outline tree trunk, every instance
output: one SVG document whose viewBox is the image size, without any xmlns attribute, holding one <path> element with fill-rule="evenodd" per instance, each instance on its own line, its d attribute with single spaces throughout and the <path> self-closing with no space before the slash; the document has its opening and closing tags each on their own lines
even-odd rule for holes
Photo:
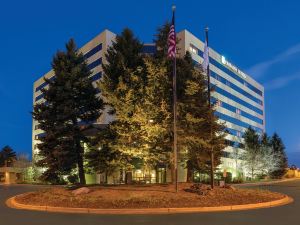
<svg viewBox="0 0 300 225">
<path fill-rule="evenodd" d="M 80 141 L 77 141 L 76 148 L 77 146 L 77 156 L 78 172 L 80 184 L 85 185 L 86 183 L 84 170 L 83 161 L 83 155 L 84 151 L 80 143 Z"/>
<path fill-rule="evenodd" d="M 213 149 L 212 147 L 211 154 L 211 172 L 210 170 L 211 174 L 210 173 L 211 180 L 211 188 L 214 189 L 214 154 Z"/>
<path fill-rule="evenodd" d="M 188 160 L 187 165 L 187 182 L 188 182 L 190 183 L 194 181 L 193 177 L 193 173 L 194 171 L 192 167 L 189 162 Z"/>
</svg>

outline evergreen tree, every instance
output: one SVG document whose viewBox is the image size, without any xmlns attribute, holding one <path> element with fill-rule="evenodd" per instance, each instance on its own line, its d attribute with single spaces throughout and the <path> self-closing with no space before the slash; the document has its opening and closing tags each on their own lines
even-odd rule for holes
<svg viewBox="0 0 300 225">
<path fill-rule="evenodd" d="M 5 148 L 4 146 L 0 152 L 0 167 L 4 167 L 2 166 L 8 167 L 12 166 L 14 161 L 16 160 L 16 154 L 10 146 L 5 146 Z"/>
<path fill-rule="evenodd" d="M 195 68 L 195 65 L 189 53 L 187 52 L 184 58 L 177 58 L 176 61 L 177 78 L 178 130 L 178 137 L 179 157 L 180 161 L 187 160 L 187 165 L 189 172 L 189 181 L 192 174 L 189 170 L 196 170 L 206 173 L 210 171 L 210 159 L 211 149 L 213 149 L 214 157 L 214 169 L 220 164 L 221 151 L 225 146 L 224 131 L 224 126 L 218 122 L 218 119 L 215 115 L 215 110 L 213 106 L 209 108 L 208 104 L 207 83 L 206 76 L 201 68 Z M 172 74 L 173 68 L 172 61 L 167 58 L 168 35 L 170 28 L 170 24 L 168 22 L 157 30 L 155 42 L 158 50 L 154 56 L 159 64 L 164 63 L 167 68 L 166 75 L 169 79 L 169 83 L 172 83 Z M 168 96 L 169 98 L 166 102 L 172 103 L 172 91 Z M 172 111 L 172 107 L 169 108 L 169 113 L 172 119 L 173 115 Z M 169 125 L 169 132 L 173 133 L 173 127 Z M 188 158 L 184 157 L 185 154 Z"/>
<path fill-rule="evenodd" d="M 282 140 L 277 133 L 274 133 L 271 139 L 271 144 L 273 152 L 278 155 L 279 161 L 278 168 L 271 173 L 271 176 L 274 178 L 281 178 L 286 173 L 288 166 L 288 161 L 285 150 L 285 147 L 282 141 Z"/>
<path fill-rule="evenodd" d="M 108 175 L 112 173 L 120 163 L 119 164 L 120 156 L 120 152 L 111 147 L 112 146 L 114 145 L 115 139 L 115 134 L 112 133 L 112 131 L 108 124 L 108 126 L 98 131 L 96 135 L 93 139 L 89 146 L 89 148 L 85 154 L 85 158 L 87 163 L 86 166 L 94 172 L 99 173 L 104 173 L 104 172 Z"/>
<path fill-rule="evenodd" d="M 146 75 L 144 71 L 144 64 L 143 57 L 141 54 L 142 44 L 134 35 L 132 31 L 128 29 L 124 29 L 122 33 L 117 36 L 115 42 L 110 46 L 106 55 L 107 64 L 103 65 L 104 75 L 99 85 L 107 107 L 109 114 L 113 115 L 114 120 L 110 125 L 111 132 L 115 134 L 115 141 L 113 146 L 111 146 L 112 150 L 120 152 L 121 161 L 127 166 L 129 167 L 133 158 L 137 157 L 144 158 L 145 154 L 143 147 L 143 144 L 140 138 L 142 134 L 141 125 L 135 118 L 137 111 L 137 106 L 140 105 L 143 100 L 145 85 Z"/>
<path fill-rule="evenodd" d="M 159 60 L 164 59 L 165 61 L 168 53 L 168 39 L 171 23 L 167 22 L 165 24 L 159 27 L 158 28 L 156 34 L 153 36 L 155 36 L 154 43 L 156 44 L 157 50 L 154 56 L 155 58 Z"/>
<path fill-rule="evenodd" d="M 151 56 L 144 59 L 145 63 L 146 84 L 144 89 L 143 100 L 136 108 L 136 112 L 134 118 L 135 121 L 140 124 L 141 134 L 140 138 L 145 154 L 143 158 L 146 163 L 152 166 L 156 166 L 158 164 L 170 165 L 171 161 L 172 141 L 172 135 L 171 131 L 172 125 L 171 100 L 171 88 L 172 84 L 167 73 L 167 66 L 163 63 L 157 63 Z"/>
<path fill-rule="evenodd" d="M 33 118 L 39 122 L 40 127 L 46 134 L 41 138 L 41 142 L 38 146 L 39 152 L 39 158 L 37 165 L 46 168 L 46 170 L 41 177 L 47 181 L 55 182 L 59 181 L 61 175 L 69 173 L 73 169 L 77 167 L 80 183 L 85 185 L 85 180 L 83 162 L 83 156 L 84 152 L 83 143 L 88 143 L 90 140 L 85 131 L 92 127 L 92 123 L 96 121 L 99 117 L 103 108 L 103 103 L 101 99 L 96 97 L 97 93 L 89 77 L 92 73 L 88 68 L 85 58 L 77 49 L 74 41 L 71 39 L 66 45 L 66 52 L 60 51 L 54 56 L 52 64 L 56 79 L 52 80 L 45 79 L 45 81 L 50 87 L 41 91 L 44 95 L 45 102 L 34 105 Z"/>
<path fill-rule="evenodd" d="M 215 169 L 221 163 L 220 159 L 222 151 L 225 147 L 225 127 L 217 121 L 219 120 L 215 115 L 215 108 L 213 103 L 210 108 L 208 104 L 207 82 L 206 77 L 201 68 L 196 68 L 189 53 L 188 52 L 183 60 L 179 61 L 178 73 L 179 75 L 179 91 L 178 95 L 179 109 L 179 123 L 180 131 L 179 136 L 182 144 L 181 147 L 186 148 L 188 155 L 188 166 L 202 173 L 207 173 L 211 171 L 211 152 L 213 148 L 214 163 L 213 168 Z"/>
</svg>

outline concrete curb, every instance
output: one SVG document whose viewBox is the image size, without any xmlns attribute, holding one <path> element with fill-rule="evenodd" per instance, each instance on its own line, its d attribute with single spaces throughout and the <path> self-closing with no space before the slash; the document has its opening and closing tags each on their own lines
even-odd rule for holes
<svg viewBox="0 0 300 225">
<path fill-rule="evenodd" d="M 260 186 L 272 184 L 287 182 L 296 180 L 300 180 L 300 178 L 289 178 L 287 179 L 283 179 L 271 181 L 267 181 L 263 182 L 265 181 L 254 183 L 248 183 L 234 184 L 230 184 L 233 186 Z"/>
<path fill-rule="evenodd" d="M 228 206 L 208 207 L 200 207 L 178 208 L 156 208 L 134 209 L 102 209 L 80 208 L 57 207 L 49 206 L 40 206 L 21 204 L 16 201 L 16 197 L 22 195 L 18 195 L 10 198 L 6 201 L 6 205 L 11 208 L 27 210 L 43 211 L 48 212 L 71 213 L 97 214 L 166 214 L 189 213 L 208 212 L 229 211 L 248 210 L 252 209 L 267 208 L 285 205 L 294 202 L 293 198 L 286 196 L 281 199 L 268 202 L 258 203 L 253 204 L 235 205 Z"/>
</svg>

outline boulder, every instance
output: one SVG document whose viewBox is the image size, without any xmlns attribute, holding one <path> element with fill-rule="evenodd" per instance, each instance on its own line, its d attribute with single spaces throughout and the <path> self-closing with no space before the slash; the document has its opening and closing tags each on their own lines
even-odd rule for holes
<svg viewBox="0 0 300 225">
<path fill-rule="evenodd" d="M 90 189 L 86 187 L 81 187 L 83 188 L 79 188 L 73 191 L 72 190 L 72 194 L 77 195 L 87 194 L 91 192 L 91 190 Z"/>
</svg>

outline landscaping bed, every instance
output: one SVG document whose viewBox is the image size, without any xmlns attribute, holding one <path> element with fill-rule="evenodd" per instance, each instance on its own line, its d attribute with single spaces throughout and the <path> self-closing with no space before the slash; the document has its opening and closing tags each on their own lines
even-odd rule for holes
<svg viewBox="0 0 300 225">
<path fill-rule="evenodd" d="M 259 203 L 282 199 L 284 196 L 283 194 L 271 192 L 266 190 L 252 189 L 246 189 L 224 188 L 217 187 L 211 191 L 208 185 L 195 186 L 191 188 L 192 184 L 187 183 L 179 184 L 179 192 L 175 193 L 173 185 L 155 185 L 129 186 L 125 185 L 106 187 L 99 186 L 89 187 L 91 193 L 76 195 L 73 192 L 62 187 L 49 188 L 35 192 L 24 194 L 16 197 L 16 202 L 23 204 L 42 206 L 71 207 L 72 208 L 119 209 L 126 208 L 166 208 L 189 207 L 210 207 Z"/>
</svg>

